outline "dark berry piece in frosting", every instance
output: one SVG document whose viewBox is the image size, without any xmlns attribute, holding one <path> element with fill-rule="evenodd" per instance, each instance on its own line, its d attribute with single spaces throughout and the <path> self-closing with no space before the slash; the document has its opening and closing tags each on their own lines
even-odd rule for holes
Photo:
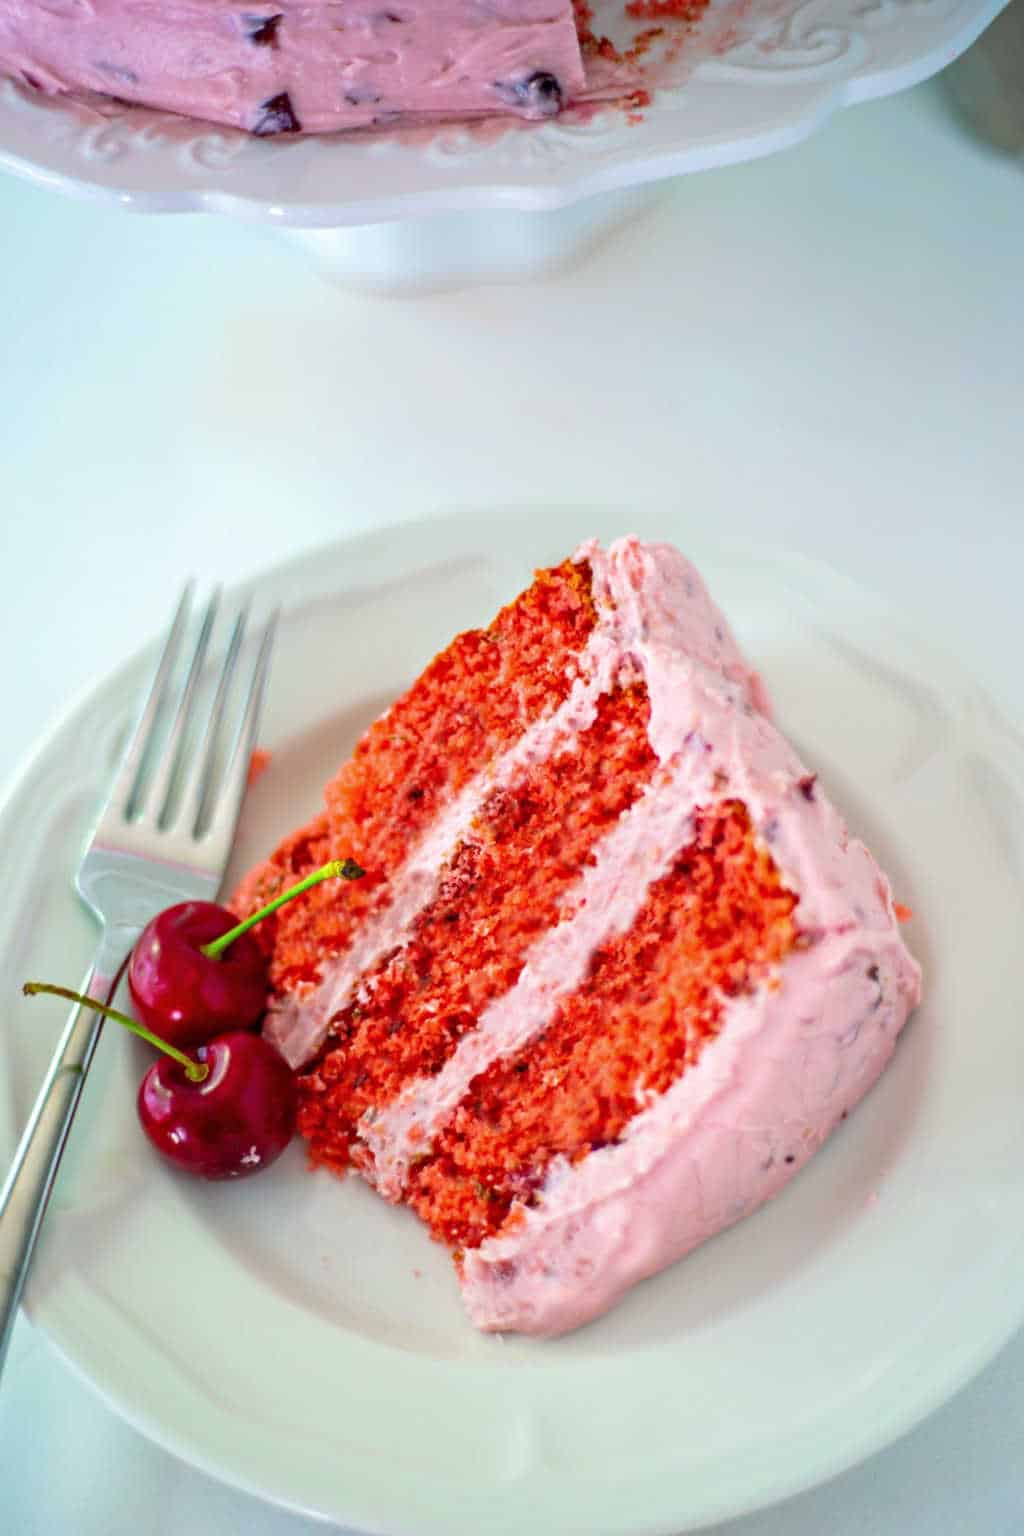
<svg viewBox="0 0 1024 1536">
<path fill-rule="evenodd" d="M 138 74 L 131 68 L 104 60 L 97 60 L 95 66 L 97 70 L 108 76 L 130 85 L 136 85 L 140 82 Z"/>
<path fill-rule="evenodd" d="M 517 81 L 496 82 L 496 90 L 508 104 L 527 110 L 534 116 L 553 116 L 561 110 L 563 103 L 563 93 L 559 82 L 554 75 L 546 71 L 537 71 Z"/>
<path fill-rule="evenodd" d="M 268 136 L 301 132 L 301 125 L 294 113 L 288 92 L 281 92 L 260 105 L 260 114 L 251 131 L 258 136 Z"/>
<path fill-rule="evenodd" d="M 259 15 L 247 13 L 242 15 L 241 22 L 246 38 L 255 45 L 276 48 L 278 44 L 278 28 L 284 14 Z"/>
<path fill-rule="evenodd" d="M 816 773 L 811 773 L 805 775 L 798 780 L 798 787 L 802 796 L 808 801 L 812 802 L 816 799 L 815 790 L 815 785 L 818 777 Z"/>
</svg>

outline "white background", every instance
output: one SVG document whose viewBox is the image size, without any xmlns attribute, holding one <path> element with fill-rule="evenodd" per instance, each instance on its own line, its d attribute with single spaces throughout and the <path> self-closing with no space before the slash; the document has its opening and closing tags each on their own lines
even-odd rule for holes
<svg viewBox="0 0 1024 1536">
<path fill-rule="evenodd" d="M 0 773 L 5 778 L 69 699 L 160 629 L 183 575 L 231 578 L 346 532 L 459 507 L 485 508 L 498 504 L 613 504 L 654 506 L 699 508 L 709 527 L 823 557 L 899 603 L 916 626 L 954 646 L 1018 722 L 1024 715 L 1024 496 L 1024 174 L 958 128 L 941 81 L 843 116 L 807 145 L 772 160 L 677 182 L 658 207 L 568 272 L 539 283 L 395 301 L 361 298 L 327 287 L 276 236 L 204 218 L 138 219 L 0 180 L 3 277 L 0 330 L 3 714 Z M 0 1392 L 0 1530 L 13 1536 L 310 1536 L 322 1526 L 258 1505 L 181 1466 L 119 1422 L 21 1320 Z M 1024 1530 L 1024 1337 L 1019 1336 L 979 1379 L 905 1441 L 818 1491 L 719 1529 L 728 1536 L 1006 1536 Z"/>
</svg>

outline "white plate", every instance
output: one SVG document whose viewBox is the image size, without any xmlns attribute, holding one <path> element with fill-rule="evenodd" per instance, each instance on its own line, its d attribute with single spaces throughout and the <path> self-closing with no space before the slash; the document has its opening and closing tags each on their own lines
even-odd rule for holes
<svg viewBox="0 0 1024 1536">
<path fill-rule="evenodd" d="M 453 125 L 429 135 L 262 140 L 149 111 L 108 107 L 105 117 L 0 80 L 0 166 L 76 195 L 102 196 L 141 211 L 211 210 L 278 225 L 335 228 L 441 211 L 460 212 L 484 208 L 555 209 L 585 197 L 767 154 L 808 137 L 835 109 L 908 87 L 947 65 L 974 40 L 1007 0 L 712 0 L 712 14 L 685 57 L 698 62 L 695 74 L 676 87 L 659 91 L 640 122 L 632 124 L 620 110 L 603 111 L 586 122 L 556 121 L 482 136 Z M 595 0 L 596 29 L 615 32 L 624 0 Z"/>
<path fill-rule="evenodd" d="M 72 1362 L 140 1429 L 202 1468 L 271 1500 L 368 1530 L 432 1536 L 675 1532 L 757 1507 L 825 1478 L 890 1441 L 945 1399 L 995 1352 L 1024 1314 L 1024 1160 L 1022 988 L 1015 957 L 1024 927 L 1024 749 L 958 667 L 910 641 L 887 610 L 826 568 L 760 550 L 704 547 L 694 520 L 550 511 L 420 524 L 349 541 L 269 573 L 252 585 L 258 600 L 286 603 L 263 740 L 275 756 L 244 808 L 235 874 L 315 808 L 321 785 L 366 725 L 458 627 L 487 620 L 541 562 L 560 558 L 587 532 L 670 537 L 695 555 L 773 691 L 779 716 L 915 910 L 909 940 L 926 967 L 926 997 L 878 1089 L 780 1198 L 673 1269 L 638 1287 L 609 1317 L 554 1343 L 481 1337 L 464 1320 L 448 1258 L 408 1214 L 383 1205 L 361 1182 L 306 1172 L 300 1147 L 248 1186 L 204 1187 L 173 1175 L 152 1157 L 134 1122 L 133 1096 L 146 1048 L 106 1032 L 28 1289 L 27 1308 Z M 74 983 L 89 957 L 91 930 L 68 885 L 91 804 L 103 789 L 146 667 L 138 657 L 79 704 L 50 734 L 0 808 L 5 864 L 2 971 L 9 988 L 0 1021 L 0 1158 L 10 1154 L 62 1017 L 56 1006 L 16 999 L 17 983 L 31 974 Z"/>
</svg>

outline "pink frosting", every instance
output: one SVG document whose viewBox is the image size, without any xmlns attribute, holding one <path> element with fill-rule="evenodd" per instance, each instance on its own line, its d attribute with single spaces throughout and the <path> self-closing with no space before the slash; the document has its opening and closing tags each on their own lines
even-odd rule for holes
<svg viewBox="0 0 1024 1536">
<path fill-rule="evenodd" d="M 593 1153 L 573 1169 L 561 1160 L 552 1165 L 535 1207 L 522 1208 L 518 1225 L 466 1254 L 462 1274 L 463 1294 L 472 1319 L 481 1328 L 557 1335 L 605 1311 L 636 1281 L 658 1271 L 763 1202 L 787 1182 L 879 1076 L 920 993 L 920 972 L 900 936 L 888 883 L 863 845 L 850 839 L 837 812 L 765 715 L 745 707 L 725 669 L 719 672 L 689 590 L 689 569 L 673 551 L 624 539 L 603 554 L 594 544 L 583 548 L 616 619 L 604 633 L 644 674 L 651 698 L 651 741 L 663 763 L 676 761 L 700 741 L 721 796 L 742 799 L 790 889 L 799 896 L 796 917 L 811 946 L 789 956 L 774 987 L 726 1004 L 720 1034 L 683 1078 L 635 1117 L 620 1143 Z"/>
<path fill-rule="evenodd" d="M 137 0 L 0 0 L 0 71 L 19 76 L 49 92 L 89 90 L 265 134 L 300 131 L 323 132 L 388 122 L 398 114 L 430 117 L 506 113 L 524 117 L 545 117 L 559 110 L 583 85 L 582 63 L 570 0 L 354 0 L 296 5 L 293 0 L 209 0 L 140 5 Z"/>
<path fill-rule="evenodd" d="M 549 1022 L 562 998 L 582 982 L 596 947 L 631 926 L 650 889 L 692 834 L 693 812 L 715 800 L 740 799 L 798 903 L 796 917 L 808 947 L 792 952 L 772 987 L 724 1004 L 721 1033 L 680 1081 L 652 1102 L 638 1084 L 638 1112 L 620 1141 L 571 1166 L 554 1162 L 536 1204 L 520 1210 L 518 1223 L 465 1255 L 461 1280 L 469 1313 L 478 1327 L 552 1334 L 577 1326 L 606 1309 L 633 1283 L 670 1263 L 780 1189 L 877 1078 L 920 991 L 920 973 L 901 940 L 887 881 L 769 719 L 767 699 L 695 569 L 675 549 L 627 538 L 604 550 L 592 541 L 576 553 L 590 565 L 597 620 L 568 698 L 454 800 L 393 881 L 390 906 L 367 923 L 349 953 L 330 963 L 315 993 L 287 1001 L 270 1030 L 296 1061 L 318 1048 L 331 1013 L 354 993 L 370 965 L 404 939 L 487 793 L 588 727 L 603 691 L 642 678 L 650 698 L 649 738 L 660 765 L 648 787 L 597 846 L 555 926 L 535 944 L 514 987 L 490 1005 L 439 1074 L 409 1083 L 395 1102 L 367 1115 L 362 1125 L 364 1172 L 389 1199 L 400 1199 L 411 1155 L 425 1151 L 481 1070 L 527 1045 Z"/>
<path fill-rule="evenodd" d="M 876 1080 L 892 1053 L 898 1033 L 919 996 L 919 973 L 894 930 L 831 932 L 810 950 L 794 953 L 783 969 L 781 987 L 730 1003 L 724 1030 L 704 1051 L 695 1067 L 631 1122 L 621 1143 L 593 1153 L 573 1170 L 560 1161 L 551 1167 L 539 1205 L 524 1212 L 522 1226 L 465 1254 L 461 1287 L 470 1318 L 479 1328 L 553 1335 L 571 1330 L 607 1310 L 636 1282 L 659 1271 L 762 1204 L 789 1181 Z"/>
</svg>

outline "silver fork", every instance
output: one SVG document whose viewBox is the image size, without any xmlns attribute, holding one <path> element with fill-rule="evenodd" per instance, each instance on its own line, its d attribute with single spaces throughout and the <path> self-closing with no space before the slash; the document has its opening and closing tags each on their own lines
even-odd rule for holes
<svg viewBox="0 0 1024 1536">
<path fill-rule="evenodd" d="M 191 584 L 184 590 L 140 717 L 76 875 L 76 890 L 102 926 L 97 953 L 79 991 L 107 1003 L 115 994 L 131 948 L 145 924 L 166 906 L 184 900 L 214 898 L 226 867 L 244 792 L 272 650 L 277 612 L 265 623 L 248 679 L 241 679 L 244 701 L 228 760 L 218 786 L 216 769 L 232 679 L 238 666 L 248 615 L 244 609 L 235 621 L 197 750 L 187 746 L 197 712 L 198 689 L 217 613 L 216 592 L 205 609 L 183 683 L 175 698 L 174 673 L 193 607 Z M 37 1237 L 100 1032 L 103 1019 L 78 1005 L 69 1016 L 0 1194 L 0 1371 Z M 159 721 L 173 710 L 173 719 L 156 760 Z"/>
</svg>

